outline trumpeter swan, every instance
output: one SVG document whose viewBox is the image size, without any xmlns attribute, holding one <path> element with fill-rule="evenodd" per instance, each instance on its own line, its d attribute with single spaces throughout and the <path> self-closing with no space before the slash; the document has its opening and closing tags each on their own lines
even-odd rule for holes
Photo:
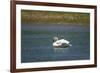
<svg viewBox="0 0 100 73">
<path fill-rule="evenodd" d="M 67 47 L 72 46 L 68 40 L 62 39 L 58 39 L 58 37 L 54 37 L 53 40 L 53 47 L 63 48 Z"/>
</svg>

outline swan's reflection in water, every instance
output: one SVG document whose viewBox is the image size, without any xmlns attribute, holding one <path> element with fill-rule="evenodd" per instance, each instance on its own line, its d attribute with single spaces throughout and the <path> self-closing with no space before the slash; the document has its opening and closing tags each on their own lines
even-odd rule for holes
<svg viewBox="0 0 100 73">
<path fill-rule="evenodd" d="M 68 48 L 54 48 L 54 51 L 57 52 L 64 52 L 70 49 Z"/>
</svg>

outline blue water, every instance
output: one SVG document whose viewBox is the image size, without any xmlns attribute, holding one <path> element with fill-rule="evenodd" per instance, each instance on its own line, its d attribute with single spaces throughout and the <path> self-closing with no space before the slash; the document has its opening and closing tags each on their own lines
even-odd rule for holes
<svg viewBox="0 0 100 73">
<path fill-rule="evenodd" d="M 21 29 L 21 61 L 22 63 L 33 62 L 39 62 L 56 61 L 60 61 L 77 60 L 85 60 L 90 59 L 90 30 L 89 26 L 82 26 L 80 25 L 74 26 L 70 25 L 72 26 L 64 25 L 52 25 L 48 24 L 44 25 L 42 24 L 38 25 L 30 24 L 22 24 Z M 60 38 L 63 38 L 68 40 L 73 45 L 70 47 L 64 48 L 60 48 L 58 49 L 53 47 L 52 45 L 53 41 L 53 37 L 54 37 L 57 36 Z"/>
</svg>

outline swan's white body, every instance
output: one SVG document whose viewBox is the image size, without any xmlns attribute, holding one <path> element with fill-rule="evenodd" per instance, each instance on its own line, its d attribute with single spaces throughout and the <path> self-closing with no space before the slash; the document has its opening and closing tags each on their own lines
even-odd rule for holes
<svg viewBox="0 0 100 73">
<path fill-rule="evenodd" d="M 54 48 L 55 47 L 56 47 L 60 48 L 58 47 L 62 48 L 69 47 L 67 46 L 72 46 L 69 41 L 68 41 L 64 39 L 62 39 L 58 40 L 57 36 L 56 39 L 53 43 Z"/>
</svg>

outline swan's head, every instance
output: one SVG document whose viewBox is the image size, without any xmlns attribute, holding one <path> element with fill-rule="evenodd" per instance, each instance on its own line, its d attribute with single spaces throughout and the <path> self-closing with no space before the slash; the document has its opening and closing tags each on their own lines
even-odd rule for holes
<svg viewBox="0 0 100 73">
<path fill-rule="evenodd" d="M 53 39 L 53 43 L 54 42 L 58 40 L 58 37 L 54 37 Z"/>
</svg>

